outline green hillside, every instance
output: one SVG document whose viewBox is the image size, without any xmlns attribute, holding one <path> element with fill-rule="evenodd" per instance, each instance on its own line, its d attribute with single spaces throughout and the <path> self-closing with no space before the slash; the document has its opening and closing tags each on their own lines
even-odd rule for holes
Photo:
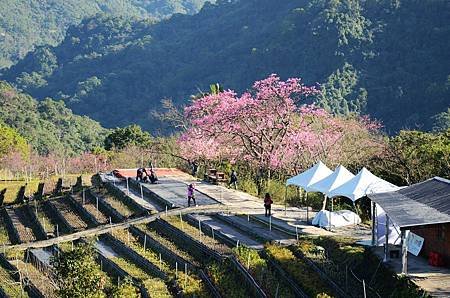
<svg viewBox="0 0 450 298">
<path fill-rule="evenodd" d="M 185 13 L 192 14 L 199 11 L 205 0 L 72 0 L 68 1 L 46 0 L 1 0 L 0 5 L 0 68 L 7 66 L 21 58 L 36 45 L 56 45 L 63 39 L 65 32 L 69 25 L 78 24 L 83 18 L 92 16 L 101 13 L 109 15 L 137 18 L 149 18 L 153 20 L 165 18 L 175 13 Z"/>
<path fill-rule="evenodd" d="M 403 128 L 430 129 L 435 125 L 435 115 L 447 111 L 450 101 L 450 2 L 443 0 L 332 0 L 295 0 L 291 1 L 249 0 L 244 1 L 219 1 L 215 4 L 208 4 L 196 15 L 176 15 L 168 20 L 154 24 L 144 21 L 107 17 L 96 17 L 85 20 L 78 26 L 70 28 L 64 41 L 58 47 L 41 47 L 4 73 L 4 78 L 40 99 L 50 96 L 63 99 L 75 113 L 87 115 L 110 127 L 137 123 L 151 131 L 162 126 L 151 116 L 162 98 L 172 98 L 177 104 L 186 103 L 190 95 L 208 87 L 210 83 L 218 82 L 225 87 L 241 91 L 249 87 L 253 81 L 263 78 L 274 72 L 284 78 L 301 76 L 307 84 L 321 83 L 322 95 L 314 100 L 337 114 L 359 113 L 368 114 L 383 121 L 389 133 Z"/>
<path fill-rule="evenodd" d="M 107 132 L 100 124 L 84 116 L 79 116 L 72 114 L 71 110 L 65 107 L 64 102 L 47 99 L 39 102 L 28 95 L 19 92 L 5 82 L 0 81 L 0 124 L 3 122 L 7 125 L 13 128 L 23 136 L 34 149 L 41 154 L 46 154 L 52 152 L 56 152 L 66 155 L 70 155 L 82 153 L 102 144 Z"/>
</svg>

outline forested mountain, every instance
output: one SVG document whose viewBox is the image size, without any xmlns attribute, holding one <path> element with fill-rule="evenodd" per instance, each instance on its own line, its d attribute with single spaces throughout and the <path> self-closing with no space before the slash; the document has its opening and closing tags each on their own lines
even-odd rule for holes
<svg viewBox="0 0 450 298">
<path fill-rule="evenodd" d="M 129 18 L 149 18 L 153 20 L 161 19 L 176 13 L 185 13 L 192 14 L 199 11 L 205 0 L 68 0 L 1 0 L 0 5 L 0 68 L 7 66 L 21 58 L 36 45 L 56 45 L 63 39 L 65 32 L 69 25 L 78 24 L 83 18 L 92 16 L 101 13 L 114 16 L 121 16 Z"/>
<path fill-rule="evenodd" d="M 99 123 L 92 120 L 85 116 L 78 116 L 73 114 L 65 105 L 63 101 L 54 101 L 48 98 L 42 101 L 37 101 L 28 95 L 19 92 L 7 83 L 0 81 L 0 125 L 3 123 L 13 128 L 22 135 L 35 150 L 41 154 L 46 154 L 52 152 L 67 155 L 79 154 L 92 149 L 96 146 L 102 146 L 105 137 L 108 131 L 101 127 Z"/>
<path fill-rule="evenodd" d="M 273 0 L 236 0 L 208 4 L 196 15 L 176 15 L 169 19 L 155 24 L 144 21 L 107 17 L 95 17 L 84 20 L 80 25 L 71 27 L 62 43 L 56 47 L 40 47 L 3 74 L 3 78 L 40 99 L 50 96 L 63 99 L 76 113 L 88 115 L 108 127 L 122 126 L 131 123 L 141 124 L 147 129 L 153 129 L 160 124 L 151 116 L 162 98 L 171 98 L 178 104 L 184 103 L 200 89 L 206 89 L 210 83 L 219 82 L 222 86 L 240 91 L 245 90 L 254 81 L 276 72 L 283 78 L 301 76 L 306 84 L 321 83 L 322 95 L 314 99 L 321 105 L 339 115 L 354 112 L 368 114 L 383 121 L 387 131 L 393 132 L 403 128 L 432 129 L 436 114 L 446 112 L 450 103 L 450 2 L 445 0 L 310 0 L 277 1 Z M 438 119 L 447 119 L 446 114 Z"/>
</svg>

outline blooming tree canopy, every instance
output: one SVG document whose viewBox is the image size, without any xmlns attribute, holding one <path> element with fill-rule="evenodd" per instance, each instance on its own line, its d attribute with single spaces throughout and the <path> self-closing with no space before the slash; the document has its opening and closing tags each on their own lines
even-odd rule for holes
<svg viewBox="0 0 450 298">
<path fill-rule="evenodd" d="M 232 162 L 245 161 L 265 169 L 275 170 L 282 169 L 291 169 L 302 164 L 309 164 L 315 159 L 320 157 L 325 160 L 339 157 L 344 141 L 349 134 L 361 134 L 361 131 L 367 132 L 375 127 L 372 122 L 359 119 L 346 120 L 341 118 L 336 118 L 324 110 L 313 105 L 302 105 L 302 101 L 307 97 L 318 92 L 315 87 L 308 87 L 302 84 L 300 79 L 294 77 L 283 82 L 278 76 L 274 74 L 263 80 L 255 82 L 251 91 L 245 92 L 239 97 L 234 91 L 229 90 L 195 99 L 185 110 L 185 116 L 191 126 L 180 136 L 179 141 L 182 154 L 189 159 L 215 160 L 226 159 Z"/>
</svg>

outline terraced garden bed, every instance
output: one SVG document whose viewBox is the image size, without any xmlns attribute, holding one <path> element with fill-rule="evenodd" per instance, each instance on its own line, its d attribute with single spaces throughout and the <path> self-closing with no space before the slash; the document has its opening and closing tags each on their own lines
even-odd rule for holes
<svg viewBox="0 0 450 298">
<path fill-rule="evenodd" d="M 96 196 L 100 196 L 103 200 L 116 210 L 123 216 L 126 218 L 130 217 L 139 213 L 139 210 L 135 209 L 133 205 L 129 204 L 126 202 L 109 193 L 105 188 L 95 188 L 91 189 L 92 194 Z"/>
<path fill-rule="evenodd" d="M 19 238 L 19 243 L 30 242 L 36 240 L 36 236 L 34 234 L 32 224 L 28 217 L 24 214 L 23 207 L 17 207 L 15 208 L 11 208 L 5 209 L 8 215 L 12 224 L 11 229 L 15 229 Z"/>
<path fill-rule="evenodd" d="M 176 264 L 170 264 L 162 258 L 162 255 L 155 251 L 150 249 L 147 247 L 144 249 L 143 245 L 144 239 L 139 239 L 125 230 L 119 230 L 114 232 L 114 236 L 153 264 L 157 266 L 162 272 L 166 273 L 171 280 L 175 280 L 177 284 L 181 287 L 183 295 L 199 297 L 210 297 L 207 289 L 200 278 L 193 272 L 193 268 L 186 268 L 188 273 L 186 275 L 181 263 L 178 269 Z"/>
<path fill-rule="evenodd" d="M 265 251 L 269 257 L 272 259 L 293 278 L 296 283 L 310 296 L 315 297 L 319 295 L 322 297 L 327 297 L 323 295 L 333 296 L 335 295 L 332 289 L 322 280 L 321 276 L 314 271 L 305 261 L 295 256 L 288 248 L 270 244 L 265 247 Z"/>
<path fill-rule="evenodd" d="M 71 197 L 74 201 L 80 208 L 84 208 L 85 212 L 87 212 L 97 224 L 104 224 L 109 223 L 109 216 L 106 216 L 101 210 L 97 209 L 96 202 L 93 202 L 85 197 L 83 200 L 83 192 L 72 195 Z"/>
<path fill-rule="evenodd" d="M 288 285 L 278 276 L 277 272 L 268 266 L 267 260 L 261 257 L 257 250 L 248 248 L 243 246 L 233 249 L 233 252 L 241 264 L 245 266 L 257 282 L 261 286 L 268 297 L 295 297 L 295 295 Z"/>
<path fill-rule="evenodd" d="M 22 260 L 15 262 L 17 268 L 21 271 L 23 276 L 27 277 L 45 297 L 57 297 L 56 293 L 57 289 L 56 284 L 45 275 L 41 272 L 36 269 L 32 264 L 23 262 Z"/>
<path fill-rule="evenodd" d="M 42 203 L 38 203 L 40 204 L 37 204 L 37 209 L 35 209 L 37 218 L 43 229 L 47 235 L 53 235 L 53 234 L 55 231 L 55 227 L 53 221 L 48 217 L 46 212 L 44 210 Z"/>
<path fill-rule="evenodd" d="M 222 254 L 231 254 L 231 249 L 227 246 L 222 243 L 217 239 L 210 237 L 198 229 L 198 225 L 197 228 L 189 224 L 185 219 L 181 220 L 180 217 L 174 216 L 170 216 L 168 217 L 164 217 L 164 220 L 173 226 L 182 231 L 191 237 L 205 245 L 210 248 Z"/>
<path fill-rule="evenodd" d="M 7 245 L 11 244 L 11 242 L 9 238 L 6 226 L 4 221 L 3 216 L 0 215 L 0 246 Z"/>
<path fill-rule="evenodd" d="M 88 226 L 88 225 L 81 217 L 72 207 L 69 203 L 66 198 L 59 198 L 61 199 L 53 200 L 49 203 L 54 206 L 54 209 L 56 209 L 56 213 L 59 213 L 62 218 L 59 218 L 66 221 L 71 229 L 78 230 L 83 230 L 89 227 Z"/>
<path fill-rule="evenodd" d="M 15 281 L 13 277 L 11 275 L 9 271 L 2 266 L 0 266 L 0 289 L 9 297 L 29 297 L 27 293 L 22 287 L 20 283 Z"/>
</svg>

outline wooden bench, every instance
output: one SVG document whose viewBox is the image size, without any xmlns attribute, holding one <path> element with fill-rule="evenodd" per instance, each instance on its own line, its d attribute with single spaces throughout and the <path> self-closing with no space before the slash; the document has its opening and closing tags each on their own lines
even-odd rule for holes
<svg viewBox="0 0 450 298">
<path fill-rule="evenodd" d="M 221 172 L 219 172 L 215 169 L 208 169 L 206 173 L 204 175 L 204 180 L 215 184 L 222 182 L 226 182 L 225 173 Z"/>
</svg>

